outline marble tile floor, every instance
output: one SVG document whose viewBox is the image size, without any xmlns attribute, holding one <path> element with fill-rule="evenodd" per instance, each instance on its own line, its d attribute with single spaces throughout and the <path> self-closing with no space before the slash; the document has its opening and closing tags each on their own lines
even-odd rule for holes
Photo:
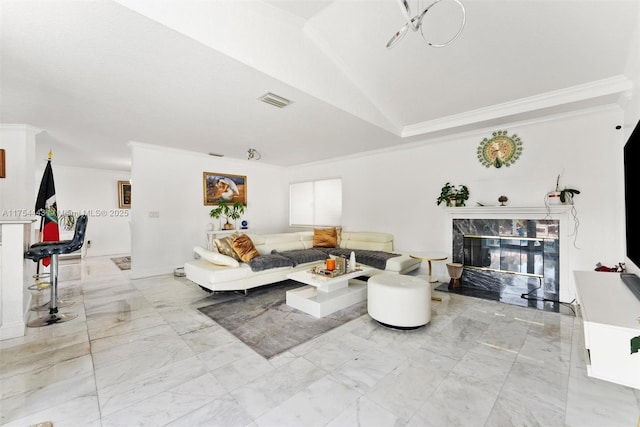
<svg viewBox="0 0 640 427">
<path fill-rule="evenodd" d="M 435 288 L 435 290 L 471 297 L 491 300 L 513 305 L 570 315 L 575 315 L 575 309 L 573 304 L 553 302 L 556 297 L 555 295 L 547 295 L 541 290 L 528 291 L 526 288 L 511 288 L 507 287 L 503 288 L 499 291 L 488 290 L 464 285 L 458 288 L 450 288 L 448 283 L 440 283 Z M 528 293 L 529 298 L 522 298 L 521 294 Z M 553 300 L 551 301 L 544 301 L 545 298 Z"/>
<path fill-rule="evenodd" d="M 55 427 L 68 426 L 279 426 L 377 427 L 388 426 L 525 426 L 636 427 L 640 416 L 640 391 L 586 376 L 580 318 L 442 292 L 442 302 L 432 301 L 432 320 L 426 327 L 407 332 L 384 328 L 365 315 L 267 361 L 196 309 L 228 294 L 207 294 L 188 280 L 168 275 L 130 281 L 128 271 L 121 271 L 106 257 L 93 257 L 60 266 L 60 294 L 77 302 L 63 310 L 79 314 L 73 321 L 40 328 L 28 328 L 25 337 L 0 341 L 0 425 L 25 427 L 50 420 Z"/>
</svg>

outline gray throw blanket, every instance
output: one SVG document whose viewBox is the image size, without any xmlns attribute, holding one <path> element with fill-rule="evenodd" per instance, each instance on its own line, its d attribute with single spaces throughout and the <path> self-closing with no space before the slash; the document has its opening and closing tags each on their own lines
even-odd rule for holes
<svg viewBox="0 0 640 427">
<path fill-rule="evenodd" d="M 290 267 L 294 266 L 293 262 L 290 259 L 277 254 L 269 254 L 267 255 L 262 255 L 252 259 L 248 263 L 252 271 L 262 271 L 275 268 L 284 267 Z"/>
<path fill-rule="evenodd" d="M 343 256 L 348 259 L 352 251 L 355 252 L 356 262 L 362 264 L 381 270 L 385 270 L 387 260 L 391 258 L 400 256 L 400 254 L 391 253 L 382 251 L 366 250 L 351 249 L 335 248 L 328 251 L 330 255 L 339 256 Z"/>
<path fill-rule="evenodd" d="M 280 252 L 276 250 L 272 250 L 271 254 L 276 254 L 284 257 L 288 259 L 292 262 L 292 266 L 294 267 L 298 265 L 316 261 L 324 260 L 329 257 L 325 251 L 316 248 L 312 249 L 293 250 L 285 251 Z"/>
</svg>

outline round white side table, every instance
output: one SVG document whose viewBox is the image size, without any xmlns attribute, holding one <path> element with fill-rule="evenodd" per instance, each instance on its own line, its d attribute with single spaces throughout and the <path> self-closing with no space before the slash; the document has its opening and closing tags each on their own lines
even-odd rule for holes
<svg viewBox="0 0 640 427">
<path fill-rule="evenodd" d="M 444 261 L 448 259 L 448 255 L 442 252 L 411 252 L 410 255 L 411 258 L 418 259 L 422 261 L 427 261 L 428 265 L 428 277 L 429 283 L 433 283 L 437 282 L 432 275 L 432 261 Z M 430 299 L 437 301 L 441 301 L 441 297 L 433 297 Z"/>
</svg>

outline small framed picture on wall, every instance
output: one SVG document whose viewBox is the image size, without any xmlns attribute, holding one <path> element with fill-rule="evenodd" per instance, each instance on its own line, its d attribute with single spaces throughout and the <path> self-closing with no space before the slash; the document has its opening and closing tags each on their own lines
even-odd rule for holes
<svg viewBox="0 0 640 427">
<path fill-rule="evenodd" d="M 0 149 L 0 178 L 4 178 L 6 177 L 5 164 L 5 149 Z"/>
<path fill-rule="evenodd" d="M 118 204 L 119 208 L 131 208 L 131 183 L 128 181 L 118 181 Z"/>
</svg>

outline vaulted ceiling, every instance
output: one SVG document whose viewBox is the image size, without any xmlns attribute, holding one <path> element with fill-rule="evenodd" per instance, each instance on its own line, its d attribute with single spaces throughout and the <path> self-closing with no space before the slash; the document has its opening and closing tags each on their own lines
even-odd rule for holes
<svg viewBox="0 0 640 427">
<path fill-rule="evenodd" d="M 638 57 L 640 2 L 608 0 L 461 0 L 466 10 L 466 26 L 458 39 L 445 48 L 430 48 L 418 32 L 410 32 L 393 50 L 384 47 L 391 36 L 404 24 L 398 0 L 75 0 L 0 0 L 0 123 L 25 123 L 43 130 L 37 139 L 39 157 L 53 148 L 57 163 L 126 170 L 130 167 L 129 140 L 246 160 L 249 147 L 259 150 L 263 162 L 279 165 L 295 165 L 342 155 L 388 149 L 453 133 L 618 101 L 630 93 L 638 69 L 629 59 Z M 426 38 L 438 43 L 454 34 L 461 19 L 460 10 L 453 1 L 443 0 L 431 8 L 424 20 Z M 283 110 L 256 100 L 267 91 L 294 101 Z"/>
</svg>

